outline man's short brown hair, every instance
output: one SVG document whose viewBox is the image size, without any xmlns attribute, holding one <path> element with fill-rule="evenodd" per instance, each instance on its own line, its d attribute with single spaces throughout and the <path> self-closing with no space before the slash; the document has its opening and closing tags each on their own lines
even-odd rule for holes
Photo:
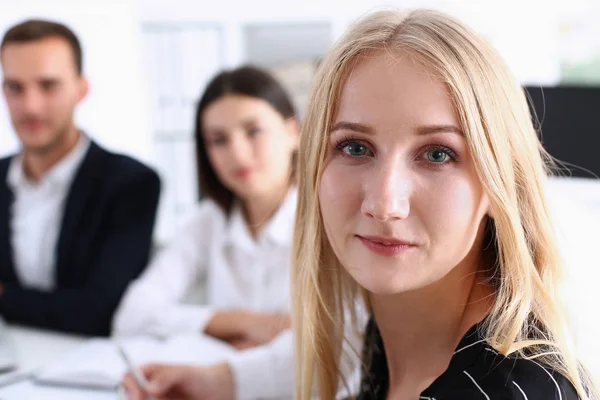
<svg viewBox="0 0 600 400">
<path fill-rule="evenodd" d="M 25 43 L 54 37 L 63 39 L 68 43 L 71 48 L 77 72 L 81 76 L 83 68 L 83 56 L 81 46 L 77 37 L 71 29 L 64 25 L 53 21 L 37 19 L 29 19 L 12 27 L 6 32 L 0 45 L 0 52 L 7 45 L 11 43 Z"/>
</svg>

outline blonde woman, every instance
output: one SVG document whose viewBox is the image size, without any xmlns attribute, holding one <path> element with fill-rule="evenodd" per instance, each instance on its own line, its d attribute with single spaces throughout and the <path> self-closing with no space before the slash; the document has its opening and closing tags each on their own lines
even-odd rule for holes
<svg viewBox="0 0 600 400">
<path fill-rule="evenodd" d="M 375 13 L 354 24 L 325 59 L 317 76 L 301 137 L 299 199 L 294 252 L 293 287 L 296 352 L 296 399 L 305 400 L 317 393 L 320 399 L 333 399 L 341 377 L 339 362 L 347 326 L 357 319 L 349 315 L 361 294 L 372 317 L 368 324 L 362 353 L 364 369 L 359 399 L 435 399 L 439 400 L 502 399 L 597 399 L 595 390 L 574 356 L 556 294 L 561 268 L 544 194 L 547 158 L 534 131 L 523 92 L 495 50 L 459 21 L 440 13 L 420 10 L 406 14 L 390 11 Z"/>
</svg>

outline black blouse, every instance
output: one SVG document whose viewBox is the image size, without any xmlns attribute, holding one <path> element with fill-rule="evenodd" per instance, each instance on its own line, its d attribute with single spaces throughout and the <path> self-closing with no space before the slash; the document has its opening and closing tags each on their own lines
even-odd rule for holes
<svg viewBox="0 0 600 400">
<path fill-rule="evenodd" d="M 421 395 L 419 399 L 426 400 L 577 400 L 578 396 L 573 386 L 565 377 L 533 360 L 503 356 L 493 349 L 479 335 L 478 325 L 474 325 L 467 333 L 460 342 L 450 362 L 448 369 L 439 377 Z M 385 353 L 381 336 L 372 318 L 367 327 L 363 358 L 368 369 L 363 372 L 358 400 L 385 400 L 388 391 L 389 377 Z"/>
</svg>

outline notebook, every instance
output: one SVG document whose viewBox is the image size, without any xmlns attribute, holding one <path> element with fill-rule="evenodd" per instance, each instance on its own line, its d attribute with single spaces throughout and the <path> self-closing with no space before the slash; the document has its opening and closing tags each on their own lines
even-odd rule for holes
<svg viewBox="0 0 600 400">
<path fill-rule="evenodd" d="M 2 317 L 0 317 L 0 373 L 4 373 L 12 370 L 18 367 L 18 364 L 16 350 L 13 342 L 9 335 L 8 329 L 6 323 Z"/>
<path fill-rule="evenodd" d="M 117 349 L 115 339 L 91 339 L 55 362 L 40 370 L 35 376 L 36 383 L 52 385 L 113 390 L 117 388 L 127 370 L 127 366 Z M 236 349 L 225 343 L 211 337 L 195 334 L 173 336 L 165 340 L 149 337 L 141 337 L 122 339 L 117 341 L 133 362 L 139 365 L 151 362 L 172 363 L 184 363 L 198 365 L 208 365 L 230 359 L 237 353 Z"/>
</svg>

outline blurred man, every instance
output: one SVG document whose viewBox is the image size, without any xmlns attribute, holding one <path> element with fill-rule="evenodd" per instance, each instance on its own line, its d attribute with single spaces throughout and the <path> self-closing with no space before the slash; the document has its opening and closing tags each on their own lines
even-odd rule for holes
<svg viewBox="0 0 600 400">
<path fill-rule="evenodd" d="M 0 160 L 0 315 L 8 321 L 79 334 L 108 335 L 111 318 L 128 283 L 142 271 L 148 261 L 160 188 L 159 178 L 155 172 L 133 159 L 105 151 L 74 125 L 74 110 L 88 93 L 88 83 L 82 74 L 82 52 L 78 39 L 70 29 L 58 23 L 40 20 L 29 20 L 13 27 L 6 33 L 0 45 L 0 57 L 3 73 L 3 91 L 22 150 L 19 154 Z"/>
</svg>

